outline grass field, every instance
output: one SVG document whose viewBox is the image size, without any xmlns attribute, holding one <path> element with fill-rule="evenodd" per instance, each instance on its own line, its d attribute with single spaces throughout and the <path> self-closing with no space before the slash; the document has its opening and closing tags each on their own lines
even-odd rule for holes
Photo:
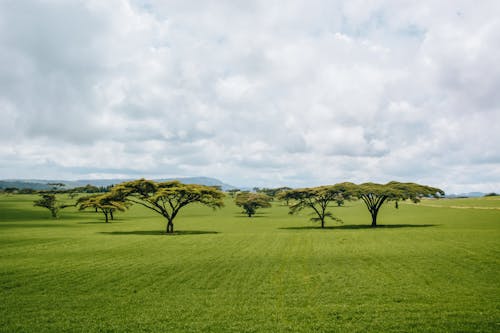
<svg viewBox="0 0 500 333">
<path fill-rule="evenodd" d="M 134 205 L 128 212 L 119 214 L 113 223 L 105 224 L 101 215 L 69 209 L 63 210 L 59 219 L 50 219 L 48 210 L 32 207 L 33 195 L 2 195 L 0 199 L 0 332 L 352 332 L 500 332 L 500 210 L 467 208 L 457 209 L 450 206 L 500 207 L 500 201 L 477 199 L 457 201 L 425 201 L 423 205 L 401 204 L 398 210 L 389 205 L 382 209 L 379 218 L 380 228 L 370 229 L 370 215 L 358 201 L 332 210 L 345 221 L 343 225 L 331 223 L 323 231 L 309 222 L 307 214 L 289 216 L 286 208 L 277 204 L 249 220 L 229 201 L 224 209 L 217 211 L 198 206 L 187 208 L 176 221 L 177 235 L 163 235 L 164 221 L 149 211 Z"/>
</svg>

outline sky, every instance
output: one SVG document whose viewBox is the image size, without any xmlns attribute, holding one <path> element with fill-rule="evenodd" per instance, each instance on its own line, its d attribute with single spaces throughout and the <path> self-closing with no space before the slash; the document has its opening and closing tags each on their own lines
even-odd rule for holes
<svg viewBox="0 0 500 333">
<path fill-rule="evenodd" d="M 203 176 L 213 177 L 236 186 L 315 186 L 346 181 L 367 182 L 409 181 L 439 187 L 450 193 L 474 191 L 500 191 L 500 1 L 326 0 L 283 1 L 221 0 L 214 1 L 80 0 L 2 0 L 0 6 L 0 179 L 78 179 Z"/>
</svg>

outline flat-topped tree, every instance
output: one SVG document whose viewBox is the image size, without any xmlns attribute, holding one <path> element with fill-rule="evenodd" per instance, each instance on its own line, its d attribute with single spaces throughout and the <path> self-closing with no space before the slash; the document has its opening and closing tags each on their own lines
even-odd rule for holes
<svg viewBox="0 0 500 333">
<path fill-rule="evenodd" d="M 270 208 L 271 204 L 272 198 L 267 195 L 262 193 L 257 193 L 241 192 L 236 195 L 235 202 L 236 205 L 243 208 L 245 213 L 250 217 L 255 214 L 258 208 Z"/>
<path fill-rule="evenodd" d="M 34 206 L 36 207 L 40 207 L 48 209 L 51 213 L 52 218 L 57 218 L 58 212 L 62 209 L 73 206 L 75 205 L 69 205 L 65 204 L 58 200 L 57 199 L 55 194 L 53 193 L 40 193 L 40 197 L 39 199 L 34 201 Z"/>
<path fill-rule="evenodd" d="M 362 199 L 369 211 L 372 218 L 371 227 L 377 227 L 377 218 L 379 210 L 385 202 L 394 201 L 396 202 L 409 199 L 416 203 L 423 197 L 433 197 L 437 198 L 444 195 L 444 193 L 441 189 L 414 183 L 402 183 L 393 181 L 386 184 L 368 183 L 357 185 L 350 183 L 344 183 L 344 184 L 352 194 L 360 199 Z"/>
<path fill-rule="evenodd" d="M 324 228 L 325 224 L 325 220 L 327 217 L 340 222 L 341 220 L 335 217 L 331 212 L 327 211 L 329 205 L 337 200 L 340 196 L 344 199 L 349 199 L 350 197 L 348 192 L 344 189 L 335 185 L 330 186 L 323 186 L 311 188 L 300 188 L 282 192 L 278 195 L 279 199 L 289 202 L 290 214 L 294 214 L 304 209 L 309 208 L 313 210 L 313 214 L 317 216 L 310 219 L 313 221 L 321 223 L 321 228 Z"/>
<path fill-rule="evenodd" d="M 224 193 L 217 188 L 203 185 L 191 184 L 184 184 L 178 181 L 157 182 L 143 179 L 139 180 L 124 182 L 113 187 L 112 192 L 121 194 L 130 202 L 139 204 L 158 213 L 167 219 L 166 233 L 174 233 L 174 227 L 173 221 L 181 209 L 189 204 L 198 203 L 215 209 L 223 206 Z"/>
<path fill-rule="evenodd" d="M 124 197 L 116 194 L 118 193 L 105 193 L 107 194 L 94 195 L 78 198 L 76 205 L 79 206 L 79 210 L 84 210 L 88 208 L 92 208 L 96 210 L 96 212 L 99 211 L 105 216 L 105 222 L 108 223 L 109 219 L 114 220 L 114 211 L 124 211 L 129 207 L 130 203 L 126 201 Z"/>
</svg>

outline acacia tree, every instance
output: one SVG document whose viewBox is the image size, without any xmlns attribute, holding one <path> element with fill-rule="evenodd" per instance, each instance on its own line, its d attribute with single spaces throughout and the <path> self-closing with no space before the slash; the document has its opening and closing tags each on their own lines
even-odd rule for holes
<svg viewBox="0 0 500 333">
<path fill-rule="evenodd" d="M 189 204 L 198 203 L 215 209 L 223 206 L 224 193 L 215 187 L 193 184 L 184 184 L 177 181 L 156 182 L 151 180 L 139 179 L 139 180 L 124 182 L 113 187 L 112 192 L 117 194 L 125 198 L 129 201 L 143 206 L 154 211 L 167 219 L 166 233 L 174 233 L 174 228 L 173 221 L 181 209 Z"/>
<path fill-rule="evenodd" d="M 321 223 L 321 228 L 324 228 L 325 224 L 325 220 L 327 217 L 339 222 L 341 222 L 341 220 L 334 216 L 331 212 L 327 211 L 329 204 L 335 201 L 341 196 L 345 199 L 349 199 L 349 194 L 342 188 L 335 185 L 331 186 L 323 186 L 311 188 L 303 188 L 286 191 L 279 194 L 279 198 L 292 203 L 288 205 L 290 209 L 289 213 L 294 214 L 304 209 L 309 208 L 313 210 L 313 215 L 317 215 L 311 218 L 311 221 Z"/>
<path fill-rule="evenodd" d="M 235 201 L 236 205 L 243 208 L 245 213 L 250 217 L 255 214 L 258 208 L 270 208 L 271 204 L 272 198 L 267 195 L 262 193 L 257 193 L 241 192 L 236 195 Z"/>
<path fill-rule="evenodd" d="M 236 194 L 240 192 L 241 190 L 236 188 L 235 189 L 231 189 L 226 192 L 230 195 L 230 197 L 234 198 Z"/>
<path fill-rule="evenodd" d="M 58 213 L 60 209 L 66 208 L 73 205 L 67 205 L 63 204 L 59 201 L 56 199 L 56 195 L 52 193 L 42 193 L 40 194 L 41 198 L 39 199 L 34 201 L 34 206 L 39 207 L 47 208 L 51 213 L 52 218 L 56 218 Z"/>
<path fill-rule="evenodd" d="M 125 211 L 130 204 L 126 201 L 124 197 L 119 196 L 114 193 L 105 193 L 107 194 L 94 195 L 78 198 L 76 205 L 79 206 L 79 210 L 84 210 L 88 208 L 92 208 L 96 210 L 96 212 L 99 211 L 105 216 L 105 223 L 109 223 L 109 218 L 114 221 L 114 211 Z"/>
<path fill-rule="evenodd" d="M 350 183 L 344 183 L 344 186 L 356 197 L 363 200 L 370 213 L 372 220 L 371 227 L 377 227 L 377 218 L 379 210 L 385 202 L 395 201 L 395 207 L 398 207 L 397 202 L 401 200 L 411 200 L 415 203 L 419 202 L 422 197 L 433 197 L 437 198 L 444 195 L 444 193 L 441 189 L 414 183 L 402 183 L 393 181 L 386 184 L 369 183 L 365 183 L 358 185 Z"/>
</svg>

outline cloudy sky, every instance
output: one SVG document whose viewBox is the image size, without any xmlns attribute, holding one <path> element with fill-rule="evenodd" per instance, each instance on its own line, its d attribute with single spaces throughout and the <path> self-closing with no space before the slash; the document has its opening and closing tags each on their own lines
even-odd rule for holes
<svg viewBox="0 0 500 333">
<path fill-rule="evenodd" d="M 257 1 L 243 0 L 191 1 L 105 0 L 2 0 L 0 4 L 0 178 L 78 179 L 128 177 L 213 176 L 236 186 L 309 186 L 347 181 L 360 182 L 413 181 L 440 187 L 449 192 L 474 191 L 500 191 L 500 1 L 475 1 L 351 0 Z"/>
</svg>

